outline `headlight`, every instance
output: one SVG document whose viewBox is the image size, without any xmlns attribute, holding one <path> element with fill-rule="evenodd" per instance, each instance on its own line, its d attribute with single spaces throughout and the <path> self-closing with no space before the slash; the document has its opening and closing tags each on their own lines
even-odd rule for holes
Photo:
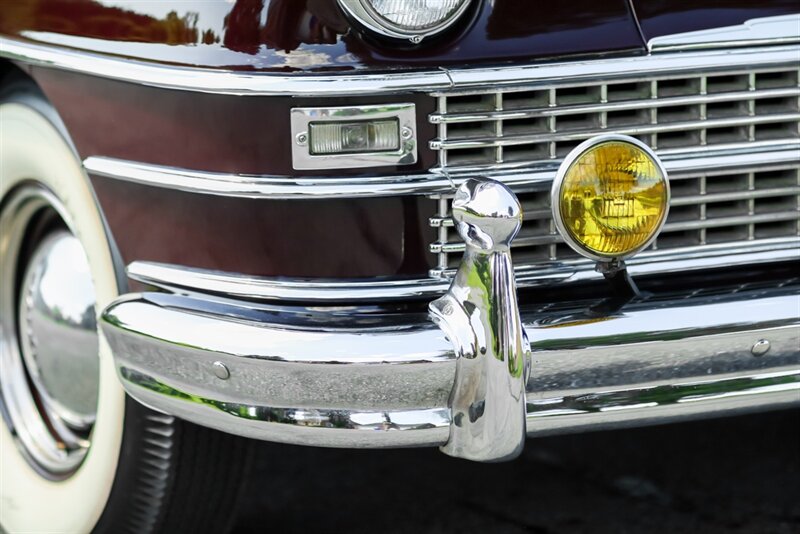
<svg viewBox="0 0 800 534">
<path fill-rule="evenodd" d="M 340 4 L 345 11 L 365 27 L 382 35 L 398 38 L 408 39 L 415 43 L 419 42 L 425 37 L 440 32 L 452 24 L 467 8 L 471 0 L 339 0 Z"/>
<path fill-rule="evenodd" d="M 626 258 L 643 249 L 655 239 L 666 219 L 669 201 L 669 186 L 666 172 L 657 157 L 648 146 L 633 138 L 619 135 L 608 135 L 591 139 L 576 147 L 567 157 L 560 168 L 553 185 L 552 194 L 553 215 L 561 235 L 570 246 L 584 256 L 600 261 Z"/>
</svg>

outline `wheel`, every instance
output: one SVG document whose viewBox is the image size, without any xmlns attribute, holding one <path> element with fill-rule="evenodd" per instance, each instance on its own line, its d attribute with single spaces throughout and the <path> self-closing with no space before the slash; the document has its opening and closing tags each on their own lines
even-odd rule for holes
<svg viewBox="0 0 800 534">
<path fill-rule="evenodd" d="M 0 95 L 0 347 L 0 407 L 3 419 L 0 442 L 0 530 L 11 532 L 225 532 L 233 519 L 251 450 L 250 441 L 199 427 L 150 410 L 128 397 L 118 381 L 111 352 L 95 322 L 100 310 L 118 296 L 121 283 L 104 223 L 88 180 L 60 121 L 35 84 L 14 70 L 4 79 Z"/>
</svg>

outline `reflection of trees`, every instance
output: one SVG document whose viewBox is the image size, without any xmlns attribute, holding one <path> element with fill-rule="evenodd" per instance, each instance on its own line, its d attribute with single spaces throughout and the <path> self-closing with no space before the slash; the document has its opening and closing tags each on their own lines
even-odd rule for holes
<svg viewBox="0 0 800 534">
<path fill-rule="evenodd" d="M 83 327 L 94 329 L 96 326 L 96 312 L 94 306 L 88 306 L 84 311 L 81 318 L 80 325 Z"/>
<path fill-rule="evenodd" d="M 229 49 L 255 55 L 262 45 L 278 50 L 292 51 L 304 44 L 336 44 L 339 36 L 348 30 L 348 25 L 334 2 L 326 0 L 236 0 L 224 20 L 224 35 L 216 35 L 212 29 L 198 30 L 199 13 L 194 11 L 179 15 L 178 11 L 171 11 L 162 19 L 118 7 L 107 6 L 96 0 L 5 0 L 0 16 L 0 33 L 15 35 L 23 31 L 34 31 L 129 42 L 161 43 L 174 45 L 211 44 L 222 42 Z"/>
<path fill-rule="evenodd" d="M 225 46 L 234 50 L 254 54 L 262 44 L 272 49 L 290 51 L 297 49 L 302 44 L 335 44 L 339 35 L 348 29 L 337 10 L 331 10 L 331 3 L 311 0 L 272 0 L 268 3 L 266 23 L 261 26 L 261 18 L 265 5 L 264 0 L 238 0 L 225 20 Z"/>
<path fill-rule="evenodd" d="M 163 20 L 116 7 L 108 7 L 92 0 L 28 0 L 24 1 L 7 1 L 0 12 L 0 32 L 13 35 L 23 31 L 36 31 L 131 42 L 155 42 L 169 44 L 194 44 L 200 42 L 200 33 L 197 28 L 199 14 L 194 12 L 189 12 L 180 17 L 176 11 L 170 11 Z M 215 42 L 219 40 L 210 29 L 202 34 L 202 42 Z"/>
<path fill-rule="evenodd" d="M 347 28 L 340 21 L 339 13 L 328 13 L 325 8 L 331 5 L 315 1 L 302 2 L 295 0 L 272 0 L 269 7 L 267 20 L 263 32 L 264 43 L 274 49 L 282 49 L 288 52 L 297 49 L 302 43 L 315 44 L 335 44 L 339 33 L 344 33 Z"/>
<path fill-rule="evenodd" d="M 257 53 L 260 45 L 259 41 L 260 27 L 260 14 L 264 7 L 264 0 L 237 0 L 230 13 L 224 19 L 225 34 L 223 42 L 226 47 L 238 51 L 253 54 Z"/>
</svg>

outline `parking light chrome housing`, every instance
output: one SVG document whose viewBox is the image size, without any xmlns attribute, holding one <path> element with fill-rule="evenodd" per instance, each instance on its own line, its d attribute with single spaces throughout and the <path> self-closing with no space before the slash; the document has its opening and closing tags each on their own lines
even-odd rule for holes
<svg viewBox="0 0 800 534">
<path fill-rule="evenodd" d="M 361 106 L 315 108 L 307 107 L 291 109 L 292 160 L 294 168 L 299 170 L 349 168 L 403 165 L 416 163 L 417 159 L 416 120 L 415 105 L 410 103 Z M 369 149 L 362 151 L 345 150 L 317 153 L 312 149 L 312 127 L 339 124 L 378 124 L 396 120 L 397 143 L 393 147 L 382 150 Z"/>
</svg>

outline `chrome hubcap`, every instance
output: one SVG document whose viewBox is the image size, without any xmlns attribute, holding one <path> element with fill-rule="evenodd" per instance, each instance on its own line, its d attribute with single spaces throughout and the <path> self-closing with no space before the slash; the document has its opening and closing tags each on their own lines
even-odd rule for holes
<svg viewBox="0 0 800 534">
<path fill-rule="evenodd" d="M 29 263 L 22 287 L 19 308 L 20 339 L 24 363 L 44 407 L 52 419 L 59 420 L 76 429 L 87 430 L 93 423 L 96 410 L 99 368 L 94 289 L 86 256 L 77 238 L 65 231 L 51 233 L 40 245 Z"/>
<path fill-rule="evenodd" d="M 2 346 L 0 381 L 4 417 L 29 461 L 44 475 L 53 478 L 62 478 L 69 475 L 79 466 L 90 446 L 90 436 L 96 413 L 99 382 L 98 338 L 95 314 L 95 292 L 88 260 L 79 240 L 64 227 L 61 205 L 48 191 L 35 186 L 28 186 L 18 191 L 10 199 L 0 217 L 0 339 Z M 31 251 L 28 243 L 32 241 L 36 243 Z"/>
</svg>

